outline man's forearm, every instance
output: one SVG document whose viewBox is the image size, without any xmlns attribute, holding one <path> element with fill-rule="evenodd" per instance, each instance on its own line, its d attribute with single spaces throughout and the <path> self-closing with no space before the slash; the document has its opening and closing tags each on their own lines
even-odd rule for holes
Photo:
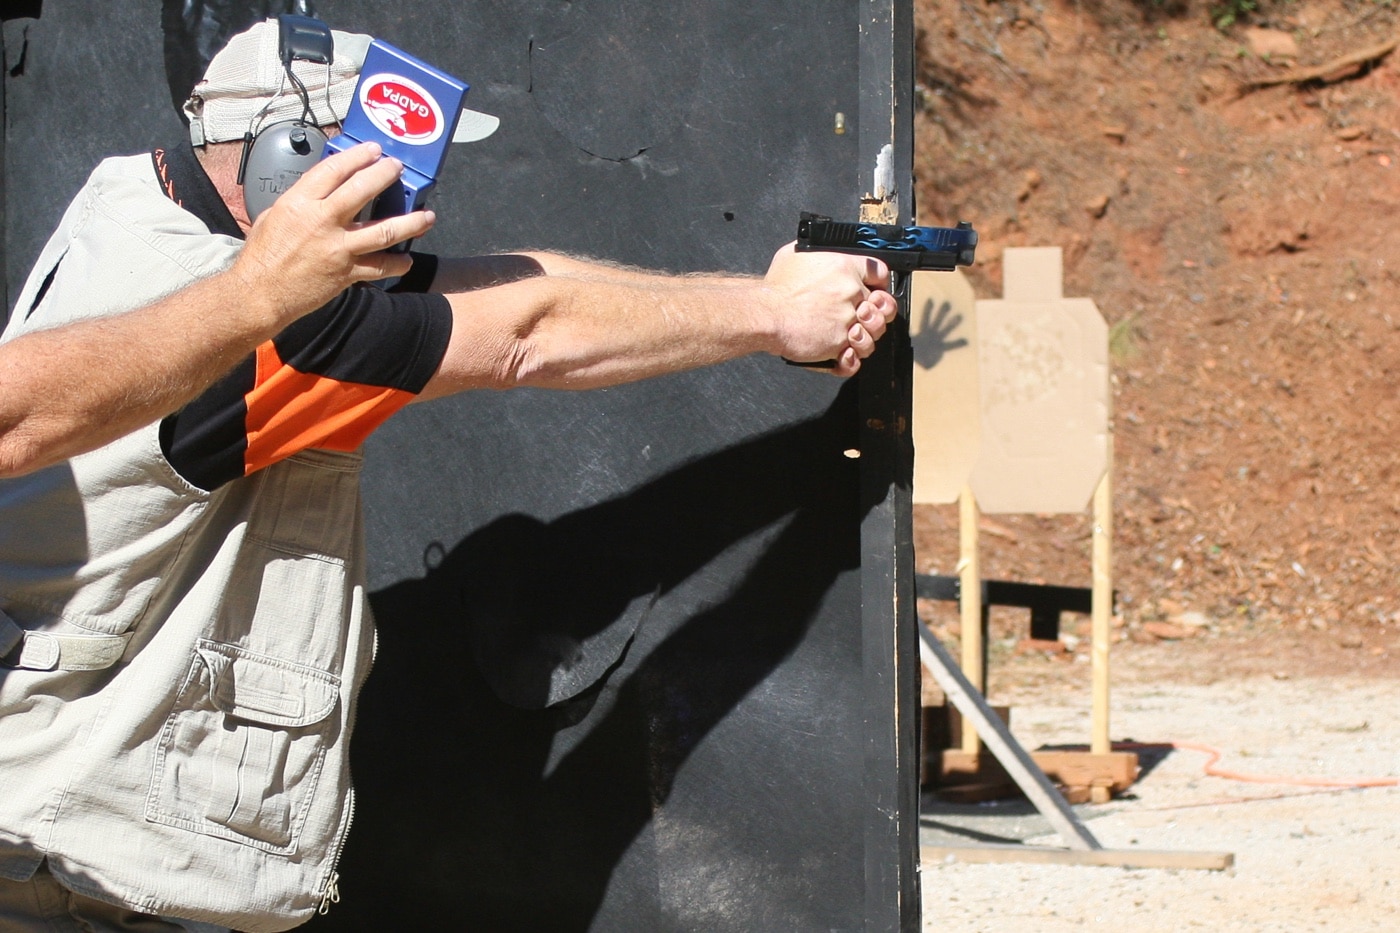
<svg viewBox="0 0 1400 933">
<path fill-rule="evenodd" d="M 569 275 L 549 275 L 489 290 L 448 296 L 454 311 L 454 336 L 442 368 L 424 396 L 430 397 L 471 388 L 524 386 L 577 389 L 609 386 L 714 363 L 775 346 L 756 306 L 765 301 L 761 280 L 739 286 L 722 279 L 691 279 L 684 289 L 668 279 L 624 281 Z"/>
<path fill-rule="evenodd" d="M 35 470 L 106 443 L 166 415 L 188 402 L 279 330 L 284 316 L 232 270 L 202 281 L 149 306 L 126 313 L 29 333 L 0 346 L 0 476 L 11 476 Z"/>
<path fill-rule="evenodd" d="M 429 398 L 474 388 L 504 388 L 519 385 L 571 389 L 607 386 L 720 362 L 760 350 L 800 361 L 837 360 L 832 370 L 842 376 L 855 372 L 896 311 L 894 300 L 880 289 L 889 280 L 882 263 L 831 254 L 798 255 L 785 246 L 763 278 L 659 275 L 544 254 L 527 254 L 537 271 L 496 285 L 487 275 L 477 289 L 447 295 L 453 309 L 453 335 L 441 367 L 421 397 Z"/>
</svg>

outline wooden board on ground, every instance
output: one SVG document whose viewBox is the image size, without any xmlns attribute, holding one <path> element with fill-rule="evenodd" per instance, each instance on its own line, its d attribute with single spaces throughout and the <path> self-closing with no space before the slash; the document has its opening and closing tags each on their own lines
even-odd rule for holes
<svg viewBox="0 0 1400 933">
<path fill-rule="evenodd" d="M 921 846 L 921 862 L 926 869 L 948 861 L 972 863 L 1030 863 L 1085 866 L 1210 870 L 1226 870 L 1234 865 L 1234 854 L 1227 852 L 1115 849 L 1074 850 L 1014 844 L 969 846 Z"/>
</svg>

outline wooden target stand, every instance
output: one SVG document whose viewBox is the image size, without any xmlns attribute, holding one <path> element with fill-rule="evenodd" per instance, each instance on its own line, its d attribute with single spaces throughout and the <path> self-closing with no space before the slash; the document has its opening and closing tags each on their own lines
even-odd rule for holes
<svg viewBox="0 0 1400 933">
<path fill-rule="evenodd" d="M 1112 561 L 1111 467 L 1101 478 L 1093 494 L 1091 577 L 1086 607 L 1076 598 L 1083 592 L 1069 587 L 1039 587 L 984 580 L 980 577 L 978 522 L 981 513 L 970 487 L 960 493 L 960 573 L 951 592 L 946 586 L 919 590 L 959 602 L 961 630 L 961 668 L 976 691 L 985 691 L 987 662 L 986 627 L 989 605 L 1014 605 L 1038 612 L 1082 611 L 1087 607 L 1091 620 L 1091 718 L 1088 750 L 1051 750 L 1032 752 L 1032 760 L 1060 789 L 1069 803 L 1105 803 L 1131 786 L 1138 773 L 1137 753 L 1113 750 L 1109 730 L 1110 691 L 1109 660 L 1113 604 Z M 945 799 L 962 802 L 976 802 L 1014 795 L 1018 786 L 995 755 L 988 755 L 977 726 L 960 713 L 959 718 L 948 717 L 951 747 L 930 750 L 926 773 Z M 1033 620 L 1032 638 L 1055 639 L 1057 633 L 1038 631 Z M 997 598 L 998 590 L 1020 591 L 1020 598 Z M 1025 593 L 1033 588 L 1050 591 L 1036 596 Z M 1010 711 L 1002 708 L 996 714 L 1005 721 Z M 940 711 L 931 707 L 931 717 Z"/>
<path fill-rule="evenodd" d="M 945 748 L 925 748 L 925 775 L 945 798 L 984 801 L 1020 790 L 1048 820 L 1068 849 L 1028 846 L 923 847 L 923 860 L 1030 861 L 1146 867 L 1222 869 L 1234 864 L 1231 853 L 1104 850 L 1071 809 L 1070 802 L 1106 802 L 1132 785 L 1139 769 L 1136 753 L 1112 751 L 1109 722 L 1109 657 L 1112 611 L 1112 438 L 1109 425 L 1107 326 L 1091 299 L 1064 299 L 1060 248 L 1010 249 L 1003 254 L 1004 299 L 979 302 L 961 275 L 916 275 L 911 298 L 911 335 L 916 365 L 914 382 L 915 502 L 959 505 L 959 557 L 957 578 L 943 578 L 961 608 L 961 665 L 921 623 L 921 659 L 961 718 L 960 735 Z M 995 710 L 985 701 L 987 601 L 999 583 L 981 578 L 978 531 L 980 513 L 1081 514 L 1091 508 L 1091 734 L 1087 750 L 1025 752 L 1008 728 L 1009 710 Z M 1082 607 L 1050 600 L 1056 638 L 1059 609 Z"/>
</svg>

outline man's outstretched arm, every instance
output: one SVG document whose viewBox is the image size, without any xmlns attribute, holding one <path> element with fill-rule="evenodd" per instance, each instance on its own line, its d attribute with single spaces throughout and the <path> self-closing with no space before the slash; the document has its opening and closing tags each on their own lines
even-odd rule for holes
<svg viewBox="0 0 1400 933">
<path fill-rule="evenodd" d="M 259 218 L 234 264 L 228 270 L 198 282 L 158 302 L 127 313 L 30 333 L 0 345 L 0 477 L 19 475 L 96 448 L 180 408 L 289 323 L 324 304 L 352 283 L 404 274 L 412 261 L 405 255 L 383 252 L 392 244 L 424 234 L 435 220 L 431 213 L 417 213 L 359 226 L 353 220 L 361 208 L 399 176 L 400 166 L 367 143 L 318 164 Z"/>
<path fill-rule="evenodd" d="M 828 253 L 796 253 L 789 245 L 778 251 L 764 278 L 658 275 L 542 253 L 490 257 L 441 265 L 433 288 L 468 288 L 446 295 L 453 308 L 453 334 L 443 363 L 421 397 L 429 398 L 474 388 L 504 388 L 521 385 L 579 389 L 606 386 L 715 363 L 762 350 L 798 362 L 836 361 L 832 371 L 845 377 L 856 372 L 898 310 L 889 291 L 889 271 L 879 260 Z"/>
</svg>

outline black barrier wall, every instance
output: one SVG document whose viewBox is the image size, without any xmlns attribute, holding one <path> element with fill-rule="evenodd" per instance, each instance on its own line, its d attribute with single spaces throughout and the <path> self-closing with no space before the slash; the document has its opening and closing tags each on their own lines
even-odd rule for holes
<svg viewBox="0 0 1400 933">
<path fill-rule="evenodd" d="M 367 444 L 366 511 L 372 604 L 380 626 L 378 659 L 357 715 L 355 824 L 340 866 L 341 903 L 310 925 L 321 930 L 918 930 L 916 676 L 910 531 L 907 344 L 895 333 L 855 380 L 844 382 L 764 357 L 606 391 L 477 393 L 411 407 Z M 911 212 L 912 23 L 907 4 L 872 0 L 477 2 L 325 2 L 312 10 L 338 28 L 373 33 L 467 80 L 469 105 L 502 118 L 495 137 L 453 150 L 432 203 L 441 220 L 419 248 L 451 255 L 527 247 L 571 251 L 654 268 L 761 273 L 775 248 L 793 237 L 799 210 L 906 223 Z M 73 192 L 102 155 L 143 150 L 182 136 L 170 85 L 240 16 L 263 15 L 268 5 L 116 0 L 95 23 L 89 4 L 45 0 L 40 18 L 6 22 L 5 267 L 11 295 Z"/>
</svg>

